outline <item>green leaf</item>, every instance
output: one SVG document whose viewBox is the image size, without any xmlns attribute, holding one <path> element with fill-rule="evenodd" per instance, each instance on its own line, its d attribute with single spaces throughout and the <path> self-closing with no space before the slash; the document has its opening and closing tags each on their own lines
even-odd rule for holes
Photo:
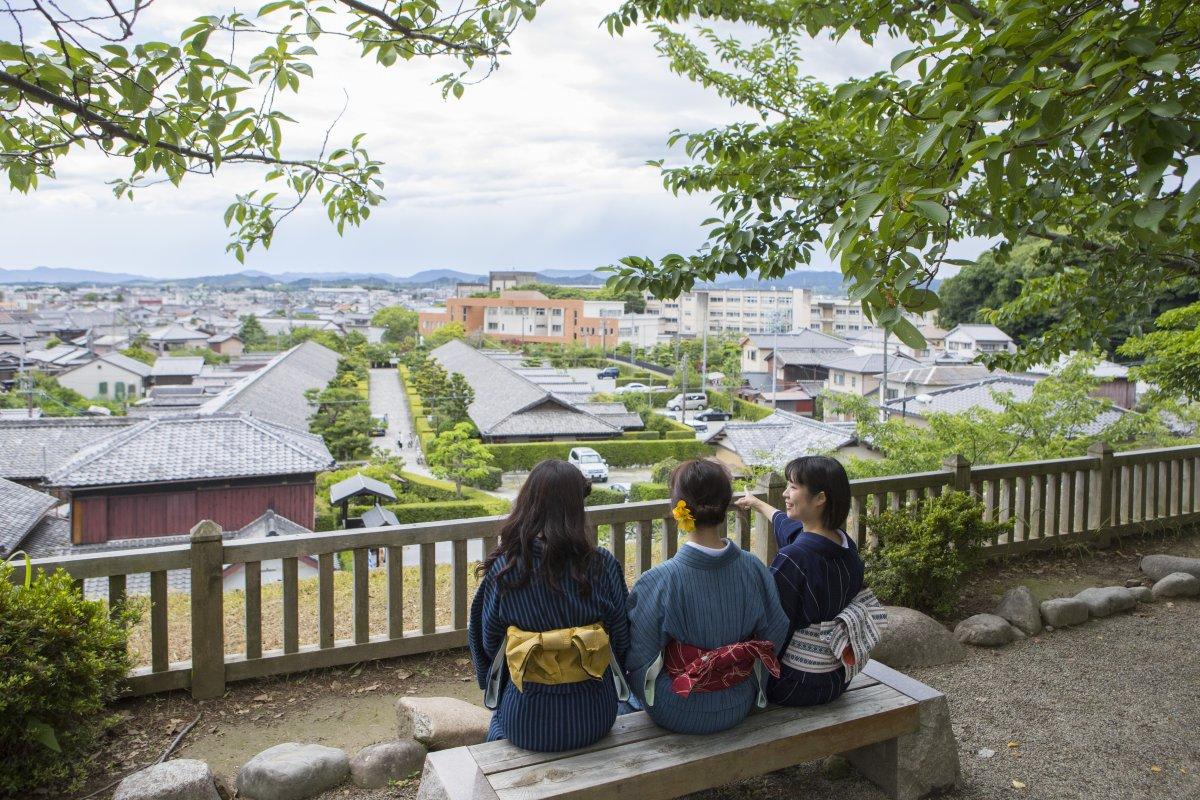
<svg viewBox="0 0 1200 800">
<path fill-rule="evenodd" d="M 927 343 L 924 337 L 918 329 L 905 317 L 900 317 L 892 326 L 892 331 L 903 343 L 911 348 L 918 350 L 924 349 Z"/>
<path fill-rule="evenodd" d="M 1171 73 L 1175 72 L 1180 62 L 1179 56 L 1172 53 L 1163 53 L 1147 61 L 1142 63 L 1142 69 L 1148 72 L 1160 72 Z"/>
<path fill-rule="evenodd" d="M 949 221 L 950 215 L 948 210 L 941 204 L 933 201 L 925 200 L 915 200 L 910 204 L 924 217 L 934 223 L 940 225 L 944 225 Z"/>
<path fill-rule="evenodd" d="M 26 726 L 26 731 L 29 737 L 41 744 L 49 750 L 60 753 L 61 749 L 54 731 L 51 726 L 36 719 L 28 719 Z"/>
</svg>

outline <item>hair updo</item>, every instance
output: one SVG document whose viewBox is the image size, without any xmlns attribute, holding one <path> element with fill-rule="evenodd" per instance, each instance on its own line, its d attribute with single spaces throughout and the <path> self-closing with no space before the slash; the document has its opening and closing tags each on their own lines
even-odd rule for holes
<svg viewBox="0 0 1200 800">
<path fill-rule="evenodd" d="M 732 498 L 733 492 L 730 473 L 724 465 L 717 461 L 704 459 L 693 459 L 682 462 L 672 470 L 669 479 L 672 506 L 680 500 L 685 502 L 697 524 L 706 526 L 717 525 L 724 521 Z"/>
</svg>

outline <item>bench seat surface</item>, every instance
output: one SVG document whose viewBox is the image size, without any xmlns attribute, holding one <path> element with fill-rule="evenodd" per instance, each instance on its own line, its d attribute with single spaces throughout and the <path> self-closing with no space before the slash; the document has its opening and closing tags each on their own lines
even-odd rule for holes
<svg viewBox="0 0 1200 800">
<path fill-rule="evenodd" d="M 610 734 L 590 747 L 564 753 L 533 753 L 500 741 L 471 746 L 461 767 L 476 773 L 472 782 L 475 797 L 495 797 L 501 800 L 534 800 L 538 798 L 590 798 L 665 799 L 758 775 L 914 732 L 919 726 L 916 700 L 869 675 L 860 674 L 840 699 L 823 706 L 796 709 L 773 706 L 726 732 L 700 736 L 674 734 L 657 727 L 644 712 L 619 717 Z"/>
</svg>

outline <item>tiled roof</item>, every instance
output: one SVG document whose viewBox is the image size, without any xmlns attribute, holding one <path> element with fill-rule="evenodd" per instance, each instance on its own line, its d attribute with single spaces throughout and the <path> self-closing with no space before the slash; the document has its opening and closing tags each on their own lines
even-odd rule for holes
<svg viewBox="0 0 1200 800">
<path fill-rule="evenodd" d="M 276 475 L 315 473 L 330 468 L 335 462 L 320 437 L 244 415 L 189 415 L 145 419 L 79 452 L 47 476 L 46 483 L 51 486 L 74 487 L 121 485 Z"/>
<path fill-rule="evenodd" d="M 156 359 L 152 369 L 152 375 L 157 377 L 162 376 L 194 376 L 200 373 L 204 365 L 204 357 L 173 357 L 166 356 Z"/>
<path fill-rule="evenodd" d="M 600 418 L 625 430 L 644 429 L 644 422 L 638 413 L 629 411 L 622 402 L 614 402 L 612 403 L 577 403 L 576 407 Z"/>
<path fill-rule="evenodd" d="M 747 337 L 752 345 L 758 348 L 775 349 L 783 350 L 794 349 L 848 350 L 852 348 L 851 343 L 837 336 L 810 329 L 804 329 L 785 334 L 751 334 Z"/>
<path fill-rule="evenodd" d="M 910 369 L 892 374 L 890 379 L 897 384 L 914 384 L 928 386 L 950 386 L 979 381 L 998 374 L 979 364 L 936 364 Z"/>
<path fill-rule="evenodd" d="M 276 356 L 259 370 L 229 387 L 200 407 L 202 413 L 240 412 L 293 428 L 306 430 L 313 408 L 304 397 L 305 390 L 324 388 L 335 375 L 339 358 L 337 353 L 314 341 L 306 341 Z"/>
<path fill-rule="evenodd" d="M 984 341 L 997 341 L 1012 342 L 1011 337 L 995 325 L 985 324 L 959 324 L 950 331 L 947 336 L 960 332 L 975 340 Z"/>
<path fill-rule="evenodd" d="M 824 366 L 830 369 L 873 375 L 882 373 L 884 369 L 884 356 L 882 352 L 859 355 L 846 355 L 830 359 L 823 362 Z M 919 362 L 905 356 L 896 354 L 890 354 L 887 366 L 890 375 L 898 371 L 912 369 L 920 366 Z"/>
<path fill-rule="evenodd" d="M 620 428 L 572 405 L 568 401 L 554 397 L 549 391 L 515 372 L 506 365 L 456 339 L 432 351 L 431 355 L 449 372 L 462 374 L 475 391 L 475 397 L 469 409 L 469 415 L 482 435 L 489 436 L 615 435 Z"/>
<path fill-rule="evenodd" d="M 0 419 L 0 477 L 16 480 L 34 480 L 43 478 L 82 449 L 138 422 L 128 417 L 46 417 L 38 419 Z"/>
<path fill-rule="evenodd" d="M 329 504 L 336 504 L 351 497 L 363 495 L 371 495 L 393 500 L 397 499 L 395 493 L 388 484 L 365 475 L 358 473 L 330 487 Z"/>
<path fill-rule="evenodd" d="M 998 412 L 1003 410 L 992 394 L 1010 394 L 1016 401 L 1026 401 L 1031 397 L 1038 380 L 1007 375 L 1001 375 L 970 383 L 892 400 L 884 404 L 891 414 L 923 418 L 932 413 L 963 413 L 975 408 Z M 1126 411 L 1115 407 L 1100 413 L 1095 420 L 1082 426 L 1078 435 L 1094 435 L 1106 429 L 1117 421 Z"/>
<path fill-rule="evenodd" d="M 117 352 L 113 352 L 98 357 L 102 360 L 113 364 L 127 370 L 144 378 L 150 375 L 152 371 L 152 367 L 146 363 Z"/>
<path fill-rule="evenodd" d="M 55 497 L 4 479 L 0 479 L 0 558 L 6 557 L 14 551 L 26 536 L 42 519 L 45 514 L 59 502 Z"/>
<path fill-rule="evenodd" d="M 207 340 L 207 335 L 199 331 L 191 329 L 177 323 L 173 323 L 150 331 L 146 334 L 151 342 L 182 342 Z"/>
<path fill-rule="evenodd" d="M 829 453 L 841 447 L 854 444 L 857 440 L 852 431 L 784 411 L 776 411 L 767 417 L 755 423 L 728 422 L 722 429 L 706 439 L 706 443 L 724 447 L 736 453 L 747 466 L 769 466 L 780 470 L 791 460 L 800 456 Z"/>
<path fill-rule="evenodd" d="M 851 349 L 797 349 L 781 347 L 772 351 L 766 358 L 783 365 L 823 365 L 828 361 L 841 357 L 852 351 Z"/>
</svg>

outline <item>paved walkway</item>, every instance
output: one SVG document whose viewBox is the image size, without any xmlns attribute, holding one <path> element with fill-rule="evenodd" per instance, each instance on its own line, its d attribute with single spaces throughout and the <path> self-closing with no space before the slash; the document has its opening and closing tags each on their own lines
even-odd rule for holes
<svg viewBox="0 0 1200 800">
<path fill-rule="evenodd" d="M 424 460 L 419 441 L 413 432 L 407 399 L 401 385 L 398 372 L 395 368 L 370 369 L 369 382 L 370 409 L 372 414 L 388 414 L 388 428 L 385 436 L 375 439 L 374 444 L 382 449 L 396 453 L 405 459 L 405 470 L 422 475 L 430 475 L 428 468 L 416 460 L 419 455 Z"/>
</svg>

